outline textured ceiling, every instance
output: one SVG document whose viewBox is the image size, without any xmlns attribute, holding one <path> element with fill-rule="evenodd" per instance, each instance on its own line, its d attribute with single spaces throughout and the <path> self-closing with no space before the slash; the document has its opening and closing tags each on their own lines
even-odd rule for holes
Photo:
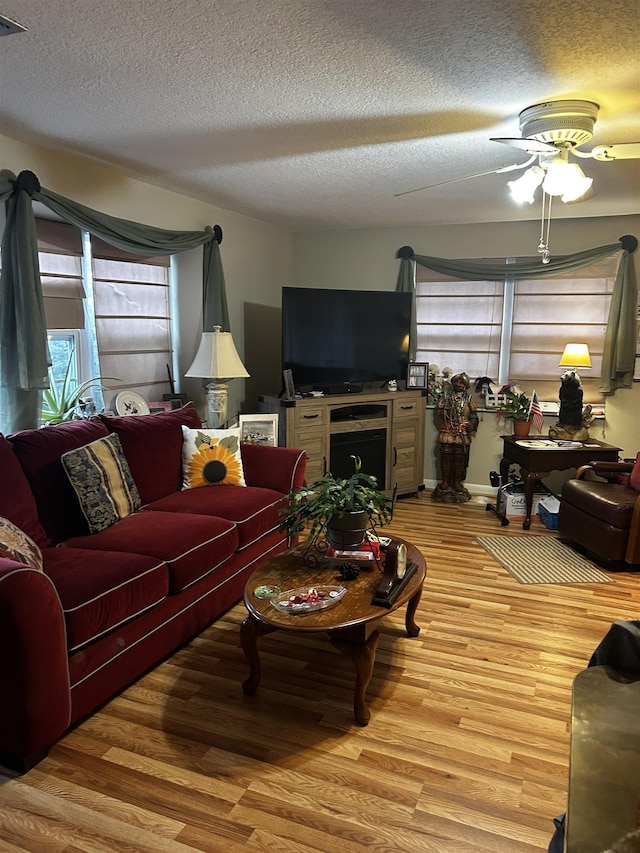
<svg viewBox="0 0 640 853">
<path fill-rule="evenodd" d="M 18 140 L 71 151 L 117 167 L 134 177 L 235 211 L 300 229 L 539 219 L 539 205 L 517 207 L 508 196 L 505 175 L 489 175 L 394 198 L 394 193 L 526 160 L 525 153 L 490 141 L 491 136 L 519 136 L 518 112 L 526 106 L 551 99 L 585 98 L 601 104 L 592 145 L 640 141 L 640 5 L 634 0 L 575 0 L 561 5 L 537 0 L 311 0 L 0 0 L 0 13 L 27 26 L 27 32 L 0 39 L 0 132 Z M 553 216 L 597 216 L 640 212 L 640 161 L 599 162 L 581 159 L 583 171 L 594 178 L 594 196 L 573 206 L 555 202 Z"/>
</svg>

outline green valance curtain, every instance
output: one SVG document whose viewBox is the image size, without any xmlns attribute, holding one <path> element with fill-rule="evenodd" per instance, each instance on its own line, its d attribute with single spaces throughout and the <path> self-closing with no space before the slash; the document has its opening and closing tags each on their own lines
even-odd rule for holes
<svg viewBox="0 0 640 853">
<path fill-rule="evenodd" d="M 48 356 L 46 328 L 38 262 L 37 240 L 32 201 L 39 201 L 63 219 L 121 249 L 143 255 L 168 255 L 203 246 L 203 308 L 204 328 L 211 329 L 215 323 L 226 331 L 230 330 L 224 278 L 219 248 L 223 233 L 217 225 L 201 231 L 171 231 L 106 215 L 43 188 L 33 172 L 23 171 L 17 178 L 0 176 L 0 201 L 5 201 L 6 223 L 2 244 L 2 272 L 0 280 L 0 431 L 6 433 L 39 426 L 40 390 L 48 387 Z"/>
<path fill-rule="evenodd" d="M 617 388 L 628 387 L 632 384 L 637 335 L 636 324 L 637 287 L 632 255 L 639 242 L 633 235 L 621 236 L 619 243 L 605 245 L 555 259 L 544 265 L 537 260 L 503 264 L 463 261 L 420 255 L 416 255 L 410 246 L 401 247 L 395 255 L 401 260 L 396 290 L 412 292 L 414 296 L 410 346 L 411 359 L 415 358 L 417 340 L 414 263 L 460 280 L 484 281 L 504 280 L 507 275 L 515 280 L 550 277 L 562 272 L 572 271 L 616 252 L 621 253 L 610 309 L 604 345 L 602 373 L 599 389 L 603 394 L 613 394 Z"/>
</svg>

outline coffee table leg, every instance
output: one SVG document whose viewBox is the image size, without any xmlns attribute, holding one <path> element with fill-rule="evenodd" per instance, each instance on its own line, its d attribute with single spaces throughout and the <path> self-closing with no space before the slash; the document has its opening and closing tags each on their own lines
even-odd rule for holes
<svg viewBox="0 0 640 853">
<path fill-rule="evenodd" d="M 257 643 L 258 636 L 263 636 L 271 632 L 276 629 L 266 626 L 250 614 L 244 620 L 241 625 L 240 634 L 241 645 L 250 668 L 250 672 L 249 676 L 242 685 L 243 691 L 246 695 L 254 695 L 258 688 L 261 678 L 261 664 L 258 652 Z"/>
<path fill-rule="evenodd" d="M 354 716 L 358 725 L 364 726 L 368 724 L 371 715 L 366 703 L 366 690 L 370 682 L 374 666 L 376 649 L 379 636 L 379 632 L 376 630 L 362 643 L 344 640 L 337 636 L 330 637 L 332 643 L 339 651 L 352 660 L 356 673 L 356 680 L 354 694 Z"/>
<path fill-rule="evenodd" d="M 419 635 L 421 629 L 420 628 L 415 621 L 415 616 L 422 593 L 422 583 L 420 587 L 413 597 L 408 602 L 405 621 L 406 629 L 408 636 L 415 637 Z"/>
</svg>

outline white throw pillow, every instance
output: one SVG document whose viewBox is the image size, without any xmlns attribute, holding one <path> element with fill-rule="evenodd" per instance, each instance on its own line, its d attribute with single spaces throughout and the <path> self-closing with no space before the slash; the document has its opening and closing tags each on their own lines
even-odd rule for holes
<svg viewBox="0 0 640 853">
<path fill-rule="evenodd" d="M 183 425 L 182 467 L 183 473 L 182 490 L 214 485 L 231 485 L 246 486 L 240 448 L 240 428 L 222 430 L 208 429 L 193 429 Z"/>
</svg>

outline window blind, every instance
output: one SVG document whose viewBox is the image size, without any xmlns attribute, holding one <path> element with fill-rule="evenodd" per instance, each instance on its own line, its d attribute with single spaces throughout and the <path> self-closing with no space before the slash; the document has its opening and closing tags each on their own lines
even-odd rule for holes
<svg viewBox="0 0 640 853">
<path fill-rule="evenodd" d="M 147 400 L 162 399 L 162 395 L 167 389 L 167 365 L 171 365 L 172 351 L 168 270 L 169 257 L 145 257 L 120 250 L 92 236 L 91 243 L 96 331 L 101 375 L 118 378 L 117 389 L 133 389 Z"/>
<path fill-rule="evenodd" d="M 580 369 L 585 402 L 601 402 L 603 398 L 597 388 L 600 375 L 605 333 L 618 256 L 613 255 L 578 270 L 548 278 L 509 282 L 506 264 L 504 281 L 488 282 L 457 281 L 416 265 L 416 304 L 418 328 L 418 360 L 451 368 L 453 372 L 464 371 L 473 379 L 485 375 L 498 382 L 500 362 L 508 365 L 508 380 L 518 384 L 529 393 L 535 388 L 540 400 L 557 400 L 562 370 L 558 365 L 565 344 L 571 341 L 588 343 L 592 359 L 592 370 Z"/>
<path fill-rule="evenodd" d="M 82 252 L 81 235 L 78 229 L 65 223 L 37 218 L 36 227 L 43 298 L 47 329 L 85 329 L 85 292 L 82 279 Z"/>
</svg>

